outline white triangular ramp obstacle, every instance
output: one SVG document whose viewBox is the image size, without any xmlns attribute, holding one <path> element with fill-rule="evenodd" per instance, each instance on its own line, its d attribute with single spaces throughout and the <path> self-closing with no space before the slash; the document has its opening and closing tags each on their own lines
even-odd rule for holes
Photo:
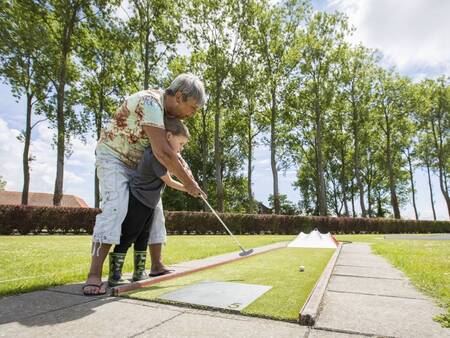
<svg viewBox="0 0 450 338">
<path fill-rule="evenodd" d="M 290 243 L 289 243 L 288 247 L 295 247 L 300 248 L 298 247 L 311 248 L 337 248 L 337 242 L 335 238 L 329 233 L 323 234 L 319 232 L 317 228 L 307 234 L 302 232 Z"/>
</svg>

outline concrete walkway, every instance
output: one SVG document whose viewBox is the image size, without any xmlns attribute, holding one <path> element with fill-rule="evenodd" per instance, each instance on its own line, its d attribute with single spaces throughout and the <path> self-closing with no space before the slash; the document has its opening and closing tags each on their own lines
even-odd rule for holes
<svg viewBox="0 0 450 338">
<path fill-rule="evenodd" d="M 367 336 L 398 337 L 450 337 L 450 329 L 443 328 L 431 318 L 445 310 L 440 308 L 429 298 L 420 293 L 400 270 L 396 269 L 383 258 L 372 253 L 369 244 L 344 244 L 338 258 L 322 302 L 322 308 L 316 321 L 315 328 L 329 331 L 331 333 L 339 332 Z"/>
<path fill-rule="evenodd" d="M 370 253 L 369 245 L 346 244 L 342 249 L 323 300 L 323 307 L 315 326 L 311 328 L 296 324 L 203 310 L 197 310 L 142 301 L 110 297 L 86 297 L 81 294 L 81 284 L 67 285 L 20 295 L 0 298 L 0 337 L 216 337 L 343 337 L 391 336 L 400 337 L 450 337 L 450 330 L 441 328 L 438 324 L 432 321 L 432 317 L 441 311 L 433 302 L 415 290 L 401 272 L 395 269 L 383 259 Z"/>
</svg>

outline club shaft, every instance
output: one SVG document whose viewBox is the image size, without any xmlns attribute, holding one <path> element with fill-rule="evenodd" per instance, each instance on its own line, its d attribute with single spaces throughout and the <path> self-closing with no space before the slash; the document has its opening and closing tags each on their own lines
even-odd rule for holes
<svg viewBox="0 0 450 338">
<path fill-rule="evenodd" d="M 239 242 L 234 236 L 226 225 L 215 211 L 208 202 L 202 195 L 201 197 L 206 204 L 207 204 L 210 209 L 218 219 L 225 228 L 227 231 L 231 236 L 236 243 L 240 248 L 241 250 L 245 252 L 245 251 L 242 246 Z"/>
</svg>

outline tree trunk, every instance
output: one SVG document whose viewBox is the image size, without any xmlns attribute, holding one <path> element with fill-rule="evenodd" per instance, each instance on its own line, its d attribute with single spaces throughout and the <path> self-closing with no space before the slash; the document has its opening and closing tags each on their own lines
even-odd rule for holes
<svg viewBox="0 0 450 338">
<path fill-rule="evenodd" d="M 345 180 L 345 150 L 343 146 L 341 149 L 341 161 L 342 165 L 341 172 L 341 182 L 343 197 L 344 210 L 344 214 L 345 216 L 349 216 L 349 212 L 347 200 L 347 183 Z"/>
<path fill-rule="evenodd" d="M 247 187 L 248 199 L 247 212 L 249 213 L 253 213 L 254 211 L 253 205 L 252 180 L 252 169 L 253 171 L 252 164 L 252 140 L 253 140 L 252 136 L 251 119 L 252 113 L 250 110 L 248 118 L 248 127 L 247 125 L 248 131 L 248 146 L 248 156 L 247 160 L 248 164 L 247 169 Z"/>
<path fill-rule="evenodd" d="M 351 197 L 352 213 L 352 217 L 356 217 L 355 207 L 354 198 L 354 189 L 353 178 L 351 181 Z"/>
<path fill-rule="evenodd" d="M 208 139 L 207 134 L 206 115 L 206 111 L 202 113 L 202 142 L 201 146 L 202 152 L 202 191 L 207 192 L 207 174 L 208 152 Z M 203 205 L 203 209 L 205 210 L 207 206 Z"/>
<path fill-rule="evenodd" d="M 220 213 L 224 211 L 223 198 L 223 190 L 221 158 L 221 151 L 220 128 L 220 106 L 221 84 L 219 80 L 216 85 L 217 86 L 216 91 L 216 98 L 215 121 L 215 136 L 214 140 L 215 140 L 214 144 L 215 152 L 215 170 L 216 182 L 217 204 L 217 209 Z"/>
<path fill-rule="evenodd" d="M 356 181 L 359 192 L 359 196 L 361 212 L 362 217 L 366 217 L 367 214 L 365 205 L 364 196 L 364 189 L 363 184 L 361 179 L 360 166 L 360 160 L 359 139 L 359 135 L 360 119 L 353 98 L 352 99 L 352 104 L 353 126 L 354 150 L 354 169 Z M 352 84 L 352 98 L 354 94 L 354 89 Z"/>
<path fill-rule="evenodd" d="M 66 80 L 67 60 L 70 53 L 72 35 L 78 10 L 78 6 L 68 10 L 70 14 L 71 14 L 69 21 L 64 25 L 63 34 L 61 38 L 62 48 L 61 52 L 58 78 L 57 97 L 57 113 L 56 111 L 57 119 L 57 167 L 54 191 L 53 202 L 54 206 L 59 206 L 61 202 L 63 189 L 64 169 L 65 141 L 65 115 L 64 108 L 65 88 Z M 70 13 L 70 10 L 74 11 Z"/>
<path fill-rule="evenodd" d="M 95 121 L 96 133 L 97 141 L 100 139 L 102 126 L 102 117 L 104 113 L 104 101 L 103 92 L 101 89 L 99 96 L 99 109 L 96 113 L 95 111 Z M 97 174 L 97 168 L 95 168 L 95 208 L 99 208 L 100 204 L 100 197 L 99 180 Z"/>
<path fill-rule="evenodd" d="M 437 152 L 438 161 L 439 181 L 440 189 L 443 195 L 446 202 L 448 214 L 450 218 L 450 199 L 444 177 L 445 173 L 443 168 L 445 162 L 442 155 L 443 149 L 443 142 L 441 133 L 438 138 L 436 130 L 434 118 L 432 118 L 431 123 L 433 138 L 436 152 Z M 439 126 L 440 128 L 440 121 L 438 121 Z"/>
<path fill-rule="evenodd" d="M 318 103 L 316 102 L 315 112 L 316 116 L 316 141 L 315 139 L 316 147 L 316 155 L 318 182 L 318 186 L 319 190 L 318 193 L 319 211 L 319 215 L 324 216 L 328 214 L 327 210 L 326 199 L 326 193 L 324 173 L 323 163 L 322 144 L 323 140 L 322 139 L 322 122 L 320 109 Z"/>
<path fill-rule="evenodd" d="M 28 204 L 28 197 L 30 180 L 29 163 L 29 151 L 31 139 L 31 123 L 32 105 L 32 101 L 33 95 L 27 92 L 27 103 L 26 122 L 25 135 L 23 155 L 23 172 L 24 178 L 21 202 L 24 206 Z"/>
<path fill-rule="evenodd" d="M 387 112 L 387 108 L 383 106 L 383 111 L 384 115 L 386 130 L 385 128 L 386 142 L 386 162 L 388 170 L 389 181 L 389 185 L 391 201 L 391 205 L 393 209 L 395 219 L 401 219 L 400 213 L 396 191 L 395 177 L 394 176 L 392 159 L 391 138 L 391 131 L 390 120 Z"/>
<path fill-rule="evenodd" d="M 147 28 L 145 33 L 144 52 L 144 90 L 147 90 L 149 87 L 149 52 L 150 48 L 149 43 L 149 33 L 150 28 Z M 148 10 L 147 8 L 147 14 L 148 12 L 149 8 Z"/>
<path fill-rule="evenodd" d="M 430 191 L 430 196 L 432 209 L 433 215 L 434 220 L 436 221 L 436 215 L 434 203 L 433 193 L 431 181 L 430 168 L 430 164 L 428 159 L 427 157 L 426 162 L 427 172 L 429 189 Z"/>
<path fill-rule="evenodd" d="M 407 149 L 407 158 L 409 166 L 410 181 L 411 185 L 412 195 L 413 206 L 415 214 L 415 219 L 417 220 L 419 219 L 416 205 L 415 196 L 415 191 L 414 180 L 413 175 L 412 162 L 410 154 L 409 149 Z"/>
<path fill-rule="evenodd" d="M 276 92 L 276 86 L 272 85 L 271 95 L 272 99 L 271 116 L 270 144 L 271 156 L 271 166 L 273 178 L 273 192 L 274 208 L 275 214 L 280 214 L 280 202 L 279 195 L 278 176 L 278 172 L 276 160 L 276 140 L 277 136 L 276 131 L 277 111 Z"/>
</svg>

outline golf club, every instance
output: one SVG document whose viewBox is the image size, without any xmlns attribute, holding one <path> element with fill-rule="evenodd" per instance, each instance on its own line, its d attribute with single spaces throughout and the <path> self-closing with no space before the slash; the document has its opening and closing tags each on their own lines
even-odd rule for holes
<svg viewBox="0 0 450 338">
<path fill-rule="evenodd" d="M 241 253 L 238 254 L 241 256 L 246 256 L 251 254 L 252 252 L 253 254 L 253 249 L 245 250 L 239 242 L 234 236 L 229 229 L 222 220 L 219 216 L 207 201 L 203 196 L 204 195 L 200 195 L 203 200 L 208 206 L 211 210 L 228 232 L 239 247 L 241 249 Z"/>
</svg>

